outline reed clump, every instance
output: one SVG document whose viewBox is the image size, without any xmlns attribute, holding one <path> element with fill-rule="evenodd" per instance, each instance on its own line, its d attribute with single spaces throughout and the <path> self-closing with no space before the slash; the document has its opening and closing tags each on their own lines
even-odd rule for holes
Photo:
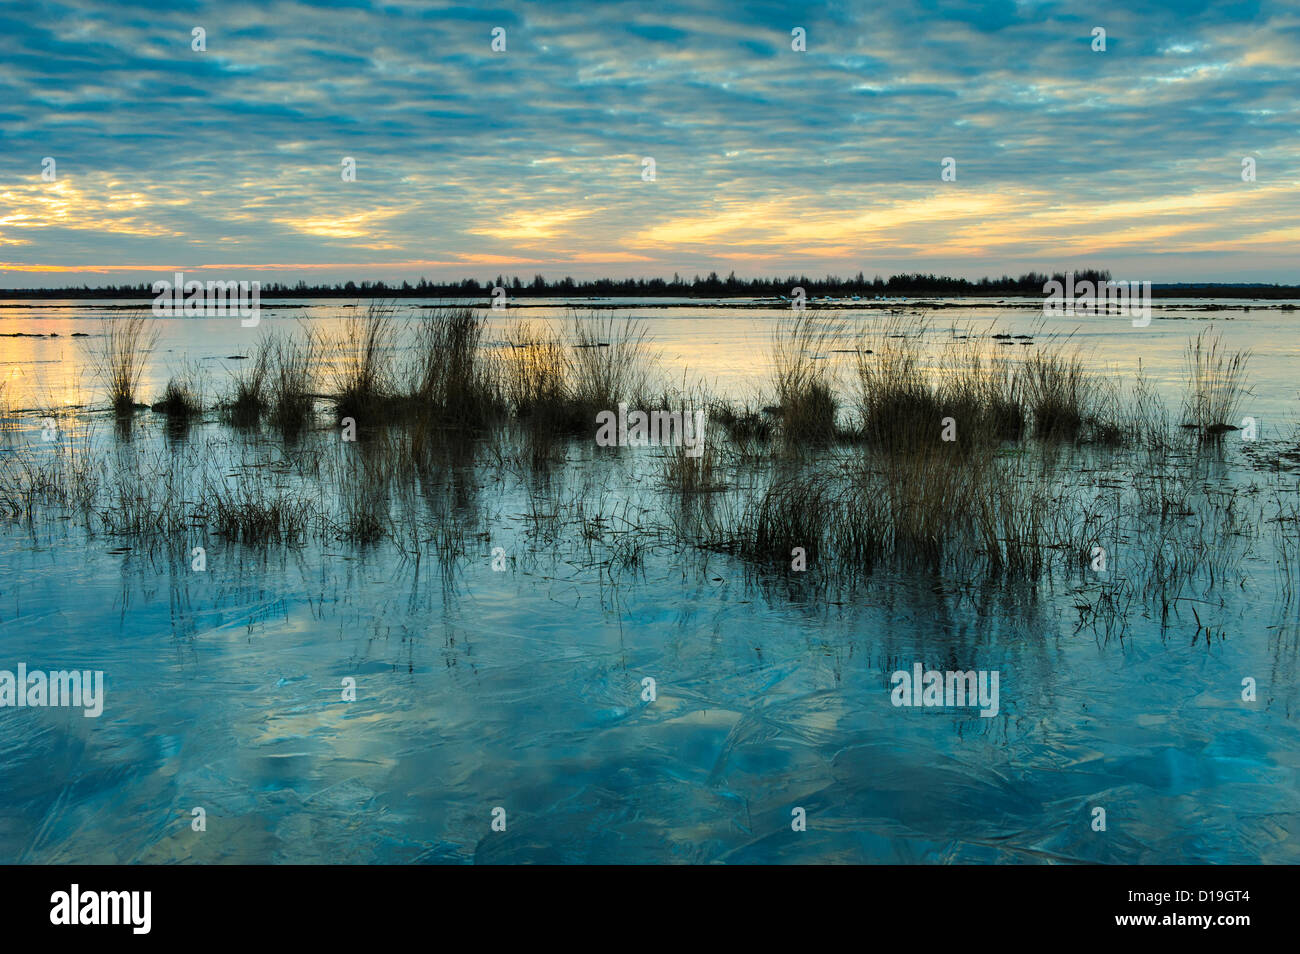
<svg viewBox="0 0 1300 954">
<path fill-rule="evenodd" d="M 1242 401 L 1249 392 L 1246 376 L 1251 355 L 1249 351 L 1233 351 L 1228 348 L 1221 333 L 1202 332 L 1187 345 L 1186 363 L 1189 382 L 1184 404 L 1184 427 L 1194 428 L 1202 440 L 1214 440 L 1226 432 L 1238 429 L 1234 423 Z"/>
<path fill-rule="evenodd" d="M 205 499 L 205 512 L 216 534 L 245 544 L 298 543 L 305 537 L 314 512 L 311 500 L 287 487 L 274 485 L 270 479 L 245 472 L 237 477 L 209 484 Z"/>
<path fill-rule="evenodd" d="M 506 331 L 505 344 L 499 361 L 500 391 L 506 407 L 520 429 L 524 457 L 532 467 L 545 467 L 559 458 L 562 438 L 583 426 L 570 401 L 568 358 L 564 345 L 550 327 L 521 320 Z"/>
<path fill-rule="evenodd" d="M 543 323 L 522 321 L 514 323 L 505 333 L 505 343 L 496 366 L 497 391 L 502 406 L 522 428 L 526 456 L 533 464 L 542 465 L 559 459 L 563 442 L 572 438 L 595 438 L 598 416 L 602 411 L 617 412 L 619 404 L 648 411 L 653 403 L 649 398 L 655 372 L 655 360 L 644 323 L 636 319 L 618 320 L 608 314 L 572 314 L 565 325 L 570 340 L 564 340 L 556 329 Z"/>
<path fill-rule="evenodd" d="M 788 446 L 827 444 L 835 438 L 838 411 L 837 386 L 831 355 L 833 345 L 843 338 L 847 327 L 843 321 L 803 311 L 780 321 L 773 331 L 770 349 L 772 369 L 772 384 L 776 397 L 776 412 L 780 421 L 782 437 Z"/>
<path fill-rule="evenodd" d="M 485 348 L 486 316 L 467 308 L 429 310 L 421 315 L 415 331 L 413 377 L 410 398 L 416 422 L 427 427 L 436 425 L 460 429 L 483 429 L 500 416 L 502 406 L 493 363 Z"/>
<path fill-rule="evenodd" d="M 830 473 L 802 470 L 776 475 L 760 495 L 741 511 L 729 548 L 745 559 L 761 563 L 790 567 L 800 560 L 803 566 L 816 568 L 824 553 L 831 533 L 842 526 L 840 522 L 845 512 L 843 488 Z"/>
<path fill-rule="evenodd" d="M 396 396 L 391 366 L 395 327 L 393 306 L 384 302 L 372 301 L 363 312 L 352 311 L 343 321 L 341 333 L 329 342 L 332 359 L 333 390 L 336 421 L 351 418 L 366 427 L 382 423 Z"/>
<path fill-rule="evenodd" d="M 120 316 L 101 320 L 101 334 L 90 346 L 90 361 L 92 368 L 106 390 L 109 404 L 118 416 L 128 416 L 137 406 L 135 395 L 150 355 L 156 346 L 159 333 L 151 318 L 145 315 Z"/>
<path fill-rule="evenodd" d="M 940 444 L 963 454 L 1022 437 L 1026 415 L 1021 376 L 1006 358 L 987 353 L 986 343 L 978 337 L 952 341 L 933 359 L 928 359 L 920 347 L 926 328 L 923 321 L 911 326 L 893 318 L 872 334 L 864 337 L 855 359 L 860 438 L 867 446 L 883 453 L 905 452 Z"/>
<path fill-rule="evenodd" d="M 534 322 L 518 321 L 507 330 L 500 365 L 502 394 L 511 413 L 521 419 L 550 416 L 558 416 L 557 411 L 567 403 L 569 386 L 567 356 L 562 342 L 550 328 Z"/>
<path fill-rule="evenodd" d="M 665 427 L 665 439 L 669 440 L 669 445 L 664 455 L 661 473 L 665 487 L 675 493 L 684 496 L 720 492 L 728 487 L 723 471 L 717 435 L 710 431 L 708 409 L 716 404 L 700 389 L 674 401 L 670 395 L 664 395 L 658 402 L 666 413 L 665 418 L 672 417 L 674 424 Z M 686 429 L 690 430 L 692 441 L 688 446 L 685 437 Z M 681 426 L 673 439 L 666 434 Z"/>
<path fill-rule="evenodd" d="M 312 328 L 304 324 L 297 335 L 274 335 L 269 342 L 269 370 L 266 396 L 269 422 L 287 438 L 295 438 L 311 423 L 315 414 L 314 378 L 320 355 L 319 337 Z"/>
<path fill-rule="evenodd" d="M 567 362 L 568 396 L 577 433 L 595 432 L 595 415 L 602 411 L 616 411 L 619 404 L 624 402 L 630 407 L 649 411 L 654 359 L 651 352 L 648 332 L 643 321 L 634 318 L 618 319 L 611 314 L 590 313 L 570 316 L 569 329 L 572 340 Z"/>
<path fill-rule="evenodd" d="M 1074 506 L 1054 474 L 1017 459 L 979 453 L 959 458 L 932 444 L 912 451 L 866 455 L 837 469 L 819 467 L 778 474 L 739 511 L 730 531 L 714 535 L 724 548 L 754 562 L 777 568 L 791 567 L 795 559 L 807 560 L 807 569 L 832 578 L 853 578 L 882 568 L 947 574 L 964 580 L 975 574 L 1035 581 L 1055 567 L 1063 567 L 1081 545 L 1084 510 Z"/>
<path fill-rule="evenodd" d="M 1026 397 L 1033 421 L 1034 437 L 1050 441 L 1074 441 L 1079 438 L 1089 415 L 1087 405 L 1088 383 L 1081 358 L 1075 353 L 1067 354 L 1054 348 L 1045 348 L 1036 351 L 1025 360 L 1022 369 Z"/>
<path fill-rule="evenodd" d="M 265 334 L 257 343 L 250 360 L 231 371 L 231 391 L 221 407 L 232 425 L 239 428 L 256 427 L 270 406 L 269 394 L 275 341 Z"/>
<path fill-rule="evenodd" d="M 338 537 L 359 545 L 371 545 L 383 539 L 388 532 L 391 519 L 390 506 L 394 484 L 410 484 L 411 470 L 402 466 L 404 442 L 385 429 L 363 442 L 334 444 L 332 484 L 337 485 L 339 510 L 335 533 Z"/>
<path fill-rule="evenodd" d="M 710 406 L 709 419 L 723 427 L 732 441 L 739 445 L 764 444 L 774 436 L 776 426 L 772 418 L 748 403 L 738 404 L 722 401 L 716 401 Z"/>
<path fill-rule="evenodd" d="M 172 423 L 187 423 L 202 415 L 203 405 L 198 377 L 192 373 L 181 376 L 171 376 L 161 394 L 150 407 L 154 412 L 166 415 Z"/>
</svg>

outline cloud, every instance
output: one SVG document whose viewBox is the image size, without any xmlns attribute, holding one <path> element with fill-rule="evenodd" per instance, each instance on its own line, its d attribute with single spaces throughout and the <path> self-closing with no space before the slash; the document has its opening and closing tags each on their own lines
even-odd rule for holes
<svg viewBox="0 0 1300 954">
<path fill-rule="evenodd" d="M 469 269 L 526 266 L 547 272 L 661 274 L 736 265 L 752 272 L 905 268 L 971 275 L 1073 264 L 1061 258 L 1086 254 L 1089 264 L 1158 279 L 1296 280 L 1293 222 L 1300 221 L 1300 103 L 1295 96 L 1300 12 L 1270 2 L 1119 5 L 1012 2 L 742 4 L 522 2 L 508 9 L 408 2 L 157 4 L 64 0 L 0 12 L 0 243 L 22 285 L 42 268 L 73 282 L 76 268 L 163 270 L 180 257 L 191 267 L 237 259 L 263 270 L 269 262 L 329 279 L 463 277 Z M 1256 158 L 1258 182 L 1240 181 L 1241 157 Z M 957 158 L 957 182 L 939 181 L 944 156 Z M 1091 51 L 1091 29 L 1107 28 L 1107 52 Z M 39 177 L 45 155 L 58 159 L 58 181 Z M 790 49 L 795 25 L 807 30 L 807 53 Z M 356 158 L 357 181 L 341 181 L 343 156 Z M 492 52 L 491 30 L 506 29 L 507 52 Z M 191 49 L 192 29 L 206 29 L 206 52 Z M 643 157 L 655 159 L 655 181 L 641 178 Z"/>
<path fill-rule="evenodd" d="M 568 233 L 570 230 L 560 227 L 570 222 L 587 217 L 600 210 L 579 208 L 544 211 L 512 210 L 502 216 L 499 224 L 481 226 L 466 230 L 468 234 L 481 235 L 503 240 L 514 240 L 526 244 Z"/>
</svg>

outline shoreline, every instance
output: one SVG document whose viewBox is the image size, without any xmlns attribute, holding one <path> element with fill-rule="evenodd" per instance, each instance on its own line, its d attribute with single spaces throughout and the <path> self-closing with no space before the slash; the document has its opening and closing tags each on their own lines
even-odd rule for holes
<svg viewBox="0 0 1300 954">
<path fill-rule="evenodd" d="M 507 302 L 499 308 L 484 300 L 459 299 L 437 304 L 412 304 L 415 309 L 467 308 L 472 310 L 503 311 L 562 308 L 618 311 L 635 309 L 658 310 L 693 308 L 716 310 L 790 311 L 789 302 L 747 299 L 652 300 L 638 301 L 591 298 L 587 299 L 543 299 Z M 1043 300 L 972 299 L 952 300 L 916 300 L 808 301 L 804 307 L 809 311 L 845 311 L 868 310 L 895 312 L 900 310 L 923 309 L 933 310 L 1005 308 L 1023 310 L 1042 310 Z M 1300 297 L 1293 299 L 1221 299 L 1205 303 L 1183 304 L 1180 299 L 1152 299 L 1151 307 L 1206 311 L 1249 310 L 1300 311 Z M 360 302 L 383 299 L 357 297 L 353 302 L 338 304 L 340 299 L 306 296 L 302 299 L 263 300 L 259 308 L 285 310 L 317 307 L 328 304 L 344 308 L 360 307 Z M 87 304 L 82 307 L 106 311 L 115 310 L 133 311 L 152 307 L 152 299 L 131 299 L 129 304 Z M 28 304 L 0 298 L 0 311 L 42 308 L 43 304 Z M 50 297 L 41 302 L 78 302 L 82 299 Z M 205 317 L 199 316 L 172 315 L 159 317 Z"/>
</svg>

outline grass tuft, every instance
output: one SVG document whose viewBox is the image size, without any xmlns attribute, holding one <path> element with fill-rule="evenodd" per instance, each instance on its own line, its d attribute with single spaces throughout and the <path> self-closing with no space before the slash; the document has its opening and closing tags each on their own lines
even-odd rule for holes
<svg viewBox="0 0 1300 954">
<path fill-rule="evenodd" d="M 91 364 L 97 376 L 106 390 L 109 403 L 116 415 L 127 416 L 137 407 L 135 395 L 149 357 L 157 343 L 159 333 L 151 318 L 144 315 L 123 316 L 101 320 L 101 336 L 93 341 L 90 352 Z"/>
</svg>

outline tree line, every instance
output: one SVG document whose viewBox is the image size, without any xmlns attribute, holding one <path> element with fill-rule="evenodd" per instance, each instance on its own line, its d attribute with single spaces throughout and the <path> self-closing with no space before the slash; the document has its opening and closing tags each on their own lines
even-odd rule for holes
<svg viewBox="0 0 1300 954">
<path fill-rule="evenodd" d="M 784 277 L 740 278 L 733 272 L 724 278 L 716 272 L 691 277 L 645 278 L 548 279 L 539 273 L 529 280 L 501 275 L 486 280 L 432 281 L 422 277 L 418 282 L 350 281 L 328 284 L 270 282 L 261 284 L 261 298 L 489 298 L 497 286 L 505 289 L 508 298 L 769 298 L 790 297 L 795 287 L 803 288 L 807 297 L 860 298 L 977 297 L 1042 297 L 1045 283 L 1053 279 L 1064 282 L 1064 273 L 1029 272 L 1019 276 L 984 277 L 977 280 L 924 273 L 910 273 L 869 279 L 861 271 L 852 277 L 792 275 Z M 1290 298 L 1300 297 L 1300 286 L 1258 283 L 1152 283 L 1152 290 L 1163 297 Z M 0 297 L 10 299 L 113 298 L 152 299 L 151 283 L 49 288 L 0 289 Z M 1111 280 L 1110 271 L 1083 269 L 1074 272 L 1075 282 Z"/>
</svg>

